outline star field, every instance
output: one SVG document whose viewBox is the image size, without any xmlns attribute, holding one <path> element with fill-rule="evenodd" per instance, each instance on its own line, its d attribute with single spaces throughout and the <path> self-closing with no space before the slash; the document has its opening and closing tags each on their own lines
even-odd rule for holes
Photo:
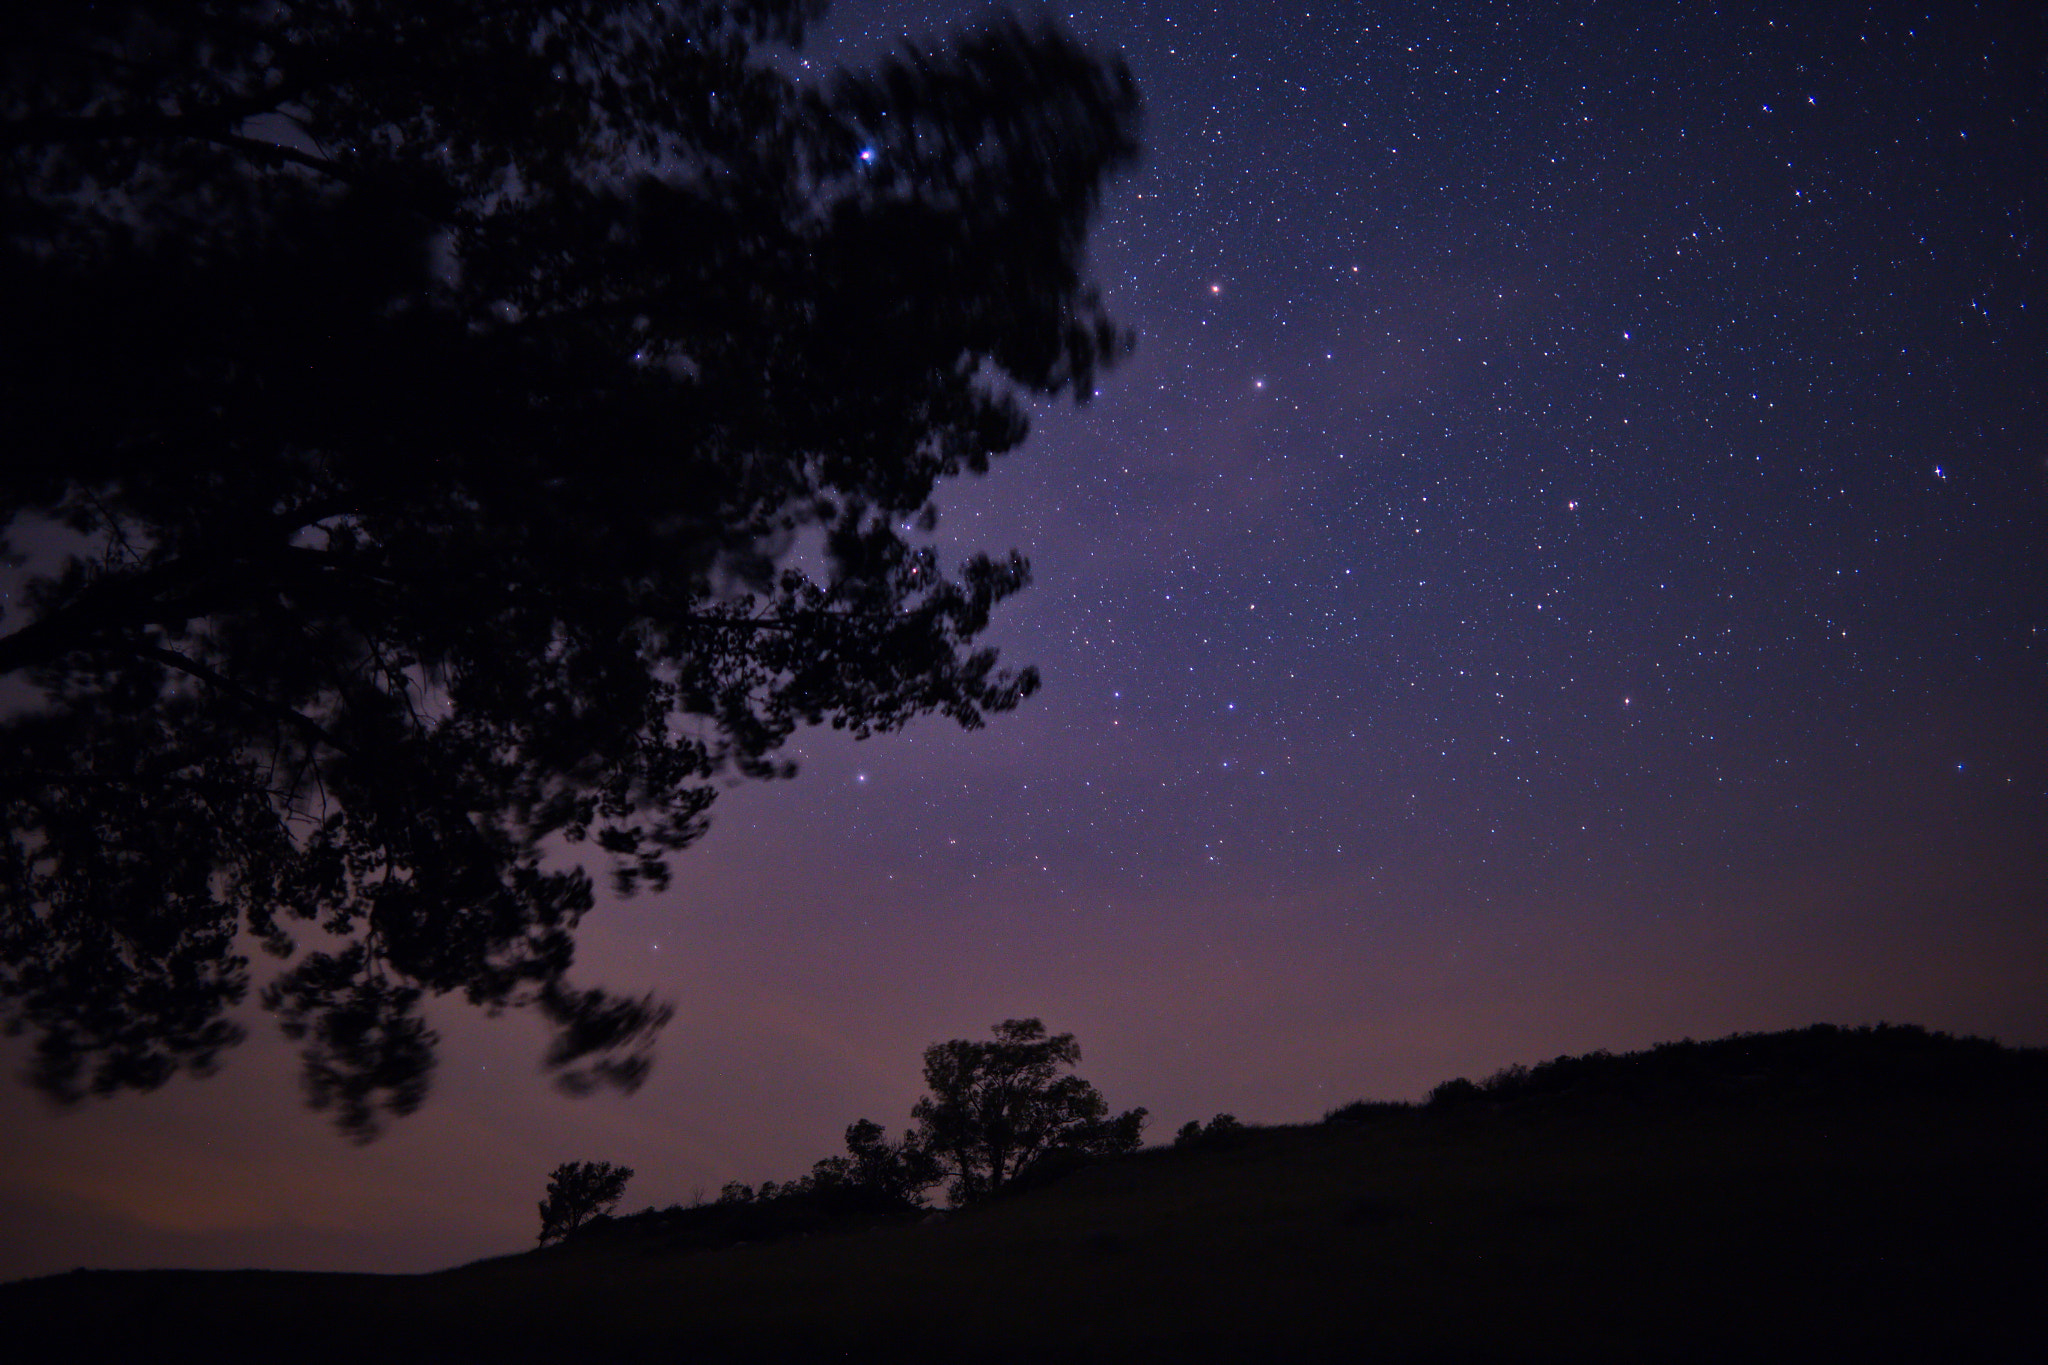
<svg viewBox="0 0 2048 1365">
<path fill-rule="evenodd" d="M 621 1160 L 641 1170 L 630 1207 L 802 1171 L 859 1115 L 901 1124 L 924 1044 L 1029 1013 L 1076 1034 L 1111 1105 L 1151 1107 L 1154 1137 L 1222 1109 L 1254 1122 L 1303 1121 L 1359 1096 L 1410 1098 L 1451 1075 L 1688 1035 L 1884 1019 L 2048 1044 L 2048 20 L 2028 5 L 1635 7 L 1564 4 L 1205 6 L 1123 0 L 1065 15 L 1079 32 L 1126 52 L 1147 99 L 1146 161 L 1109 198 L 1091 248 L 1098 279 L 1140 346 L 1085 407 L 1041 410 L 1027 445 L 942 501 L 946 551 L 1024 549 L 1037 578 L 993 629 L 1008 659 L 1044 670 L 1041 695 L 973 735 L 929 724 L 863 744 L 806 736 L 795 783 L 728 792 L 670 894 L 603 907 L 584 939 L 590 978 L 678 1001 L 654 1079 L 635 1100 L 560 1101 L 530 1073 L 531 1030 L 450 1019 L 452 1080 L 416 1120 L 370 1152 L 343 1151 L 291 1103 L 285 1061 L 254 1046 L 216 1081 L 56 1120 L 7 1095 L 6 1197 L 48 1240 L 6 1274 L 90 1264 L 222 1263 L 422 1269 L 521 1245 L 544 1172 L 561 1159 Z M 842 3 L 808 56 L 823 65 L 956 23 L 947 6 Z M 316 1173 L 300 1179 L 233 1118 L 263 1107 Z M 152 1180 L 191 1190 L 183 1213 L 136 1189 L 140 1126 L 156 1122 Z M 265 1196 L 218 1214 L 228 1164 Z"/>
</svg>

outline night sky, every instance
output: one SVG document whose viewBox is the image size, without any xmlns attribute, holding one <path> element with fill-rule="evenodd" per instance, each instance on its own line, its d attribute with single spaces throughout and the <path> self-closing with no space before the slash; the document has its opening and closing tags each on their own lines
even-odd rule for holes
<svg viewBox="0 0 2048 1365">
<path fill-rule="evenodd" d="M 1140 348 L 1087 408 L 1045 408 L 1026 447 L 941 500 L 951 546 L 1028 552 L 1037 583 L 1000 614 L 995 640 L 1047 680 L 1026 708 L 970 735 L 935 720 L 866 744 L 809 736 L 795 782 L 730 790 L 669 893 L 605 906 L 585 924 L 579 978 L 676 1002 L 654 1075 L 637 1097 L 562 1098 L 539 1076 L 540 1024 L 442 1010 L 443 1068 L 426 1109 L 360 1149 L 300 1105 L 291 1055 L 264 1017 L 219 1077 L 56 1114 L 20 1085 L 0 1094 L 0 1278 L 88 1265 L 424 1270 L 531 1246 L 547 1171 L 572 1158 L 635 1166 L 625 1210 L 803 1173 L 858 1116 L 904 1126 L 926 1044 L 1030 1014 L 1081 1039 L 1085 1074 L 1116 1108 L 1147 1105 L 1155 1142 L 1192 1117 L 1299 1123 L 1355 1098 L 1417 1099 L 1438 1081 L 1570 1053 L 1810 1024 L 1892 1021 L 2048 1045 L 2048 23 L 2038 6 L 1486 4 L 1199 6 L 1129 0 L 1067 17 L 1087 37 L 1126 52 L 1147 99 L 1147 160 L 1105 203 L 1094 267 Z M 948 23 L 955 7 L 843 3 L 809 54 L 821 66 Z"/>
</svg>

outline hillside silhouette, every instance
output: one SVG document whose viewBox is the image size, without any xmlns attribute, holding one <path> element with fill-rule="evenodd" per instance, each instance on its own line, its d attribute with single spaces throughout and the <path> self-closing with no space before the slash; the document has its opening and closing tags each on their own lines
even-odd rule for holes
<svg viewBox="0 0 2048 1365">
<path fill-rule="evenodd" d="M 1108 1361 L 1371 1360 L 1404 1362 L 1821 1360 L 2030 1362 L 2048 1358 L 2038 1292 L 2048 1280 L 2048 1053 L 1900 1026 L 1816 1027 L 1514 1066 L 1483 1080 L 1448 1080 L 1420 1104 L 1360 1101 L 1301 1126 L 1216 1125 L 1183 1144 L 1045 1170 L 976 1207 L 940 1216 L 805 1198 L 753 1198 L 597 1220 L 548 1248 L 422 1276 L 86 1271 L 0 1286 L 10 1356 L 35 1360 L 173 1359 L 347 1361 Z"/>
</svg>

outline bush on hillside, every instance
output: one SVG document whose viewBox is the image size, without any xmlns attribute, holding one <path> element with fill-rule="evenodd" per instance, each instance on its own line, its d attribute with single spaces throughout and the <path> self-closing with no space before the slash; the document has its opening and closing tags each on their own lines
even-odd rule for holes
<svg viewBox="0 0 2048 1365">
<path fill-rule="evenodd" d="M 1213 1148 L 1232 1145 L 1245 1134 L 1245 1127 L 1235 1116 L 1228 1113 L 1217 1113 L 1205 1125 L 1192 1119 L 1178 1131 L 1173 1145 L 1176 1149 L 1199 1148 Z"/>
<path fill-rule="evenodd" d="M 1427 1107 L 1437 1111 L 1486 1101 L 1498 1104 L 1573 1097 L 1602 1097 L 1633 1102 L 1664 1097 L 1762 1096 L 1882 1098 L 1889 1095 L 1986 1084 L 2022 1089 L 2048 1085 L 2048 1050 L 2007 1048 L 1992 1040 L 1951 1035 L 1915 1026 L 1884 1024 L 1852 1028 L 1818 1024 L 1801 1030 L 1739 1034 L 1704 1042 L 1685 1039 L 1618 1056 L 1604 1051 L 1503 1068 L 1479 1083 L 1461 1077 L 1441 1083 L 1429 1092 Z"/>
</svg>

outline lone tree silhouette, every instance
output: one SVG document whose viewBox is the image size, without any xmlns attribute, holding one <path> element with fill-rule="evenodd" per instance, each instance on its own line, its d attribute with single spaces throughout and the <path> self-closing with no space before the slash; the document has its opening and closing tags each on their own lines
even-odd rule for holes
<svg viewBox="0 0 2048 1365">
<path fill-rule="evenodd" d="M 1102 1094 L 1079 1076 L 1060 1073 L 1080 1061 L 1080 1050 L 1072 1034 L 1049 1036 L 1038 1019 L 1008 1020 L 995 1026 L 993 1041 L 956 1040 L 932 1045 L 924 1054 L 925 1079 L 931 1093 L 913 1107 L 914 1125 L 906 1144 L 932 1160 L 954 1203 L 973 1203 L 1002 1189 L 1037 1160 L 1060 1153 L 1096 1156 L 1123 1154 L 1138 1148 L 1147 1111 L 1139 1107 L 1111 1118 Z"/>
<path fill-rule="evenodd" d="M 608 1215 L 621 1199 L 626 1185 L 634 1173 L 631 1168 L 601 1162 L 591 1163 L 570 1162 L 560 1165 L 551 1173 L 546 1198 L 537 1206 L 541 1222 L 539 1245 L 544 1246 L 553 1240 L 560 1240 L 594 1218 Z"/>
<path fill-rule="evenodd" d="M 575 926 L 594 903 L 591 873 L 556 854 L 582 845 L 622 893 L 668 884 L 668 858 L 702 834 L 716 778 L 787 776 L 778 748 L 800 724 L 878 734 L 932 712 L 972 728 L 1033 692 L 1037 679 L 974 644 L 995 606 L 1029 580 L 1017 553 L 944 567 L 931 543 L 937 487 L 1023 440 L 1023 394 L 1087 396 L 1128 344 L 1083 276 L 1082 242 L 1103 184 L 1135 155 L 1136 95 L 1126 69 L 1049 27 L 1000 26 L 807 87 L 767 60 L 823 9 L 818 0 L 138 0 L 95 5 L 19 0 L 0 21 L 0 313 L 14 343 L 0 373 L 0 531 L 34 560 L 0 640 L 0 1007 L 9 1031 L 35 1035 L 34 1084 L 58 1099 L 158 1086 L 181 1069 L 206 1073 L 239 1038 L 251 940 L 289 964 L 261 993 L 303 1051 L 308 1098 L 358 1138 L 422 1103 L 436 1054 L 422 1001 L 456 992 L 478 1007 L 536 1006 L 555 1028 L 545 1063 L 570 1090 L 639 1084 L 666 1007 L 571 984 Z"/>
</svg>

